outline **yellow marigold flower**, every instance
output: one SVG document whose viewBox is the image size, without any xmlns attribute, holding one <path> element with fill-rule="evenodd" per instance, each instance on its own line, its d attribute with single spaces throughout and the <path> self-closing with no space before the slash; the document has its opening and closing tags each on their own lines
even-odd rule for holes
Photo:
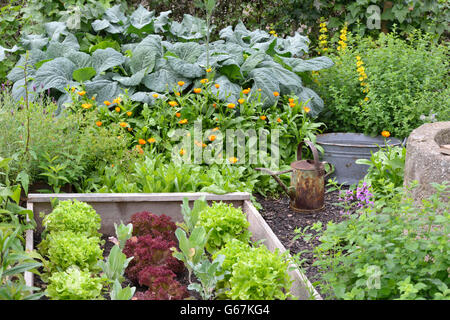
<svg viewBox="0 0 450 320">
<path fill-rule="evenodd" d="M 155 92 L 152 96 L 154 97 L 152 98 L 156 98 L 155 99 L 159 97 L 160 96 L 156 93 Z"/>
<path fill-rule="evenodd" d="M 183 119 L 179 121 L 179 124 L 185 124 L 189 121 L 187 119 Z"/>
<path fill-rule="evenodd" d="M 210 139 L 208 140 L 212 142 L 213 141 L 217 138 L 216 137 L 215 135 L 211 135 L 207 138 Z"/>
<path fill-rule="evenodd" d="M 202 80 L 201 78 L 200 83 L 204 84 L 209 82 L 210 81 L 206 78 L 203 79 Z"/>
<path fill-rule="evenodd" d="M 238 102 L 241 104 L 243 104 L 245 101 L 246 100 L 242 98 L 237 100 L 239 101 Z"/>
<path fill-rule="evenodd" d="M 125 122 L 120 122 L 119 125 L 124 128 L 128 126 L 129 125 Z"/>
<path fill-rule="evenodd" d="M 233 109 L 234 107 L 235 109 L 235 104 L 233 103 L 229 103 L 227 106 L 227 108 Z"/>
<path fill-rule="evenodd" d="M 261 118 L 260 119 L 264 121 L 265 120 L 268 118 L 264 115 L 263 115 L 259 117 Z"/>
<path fill-rule="evenodd" d="M 147 141 L 150 143 L 155 143 L 156 141 L 156 139 L 152 137 L 153 138 L 149 138 Z"/>
<path fill-rule="evenodd" d="M 275 33 L 275 34 L 272 35 L 275 37 L 279 36 Z"/>
<path fill-rule="evenodd" d="M 369 99 L 370 98 L 366 97 L 365 96 L 364 101 L 368 102 L 366 101 L 369 101 Z"/>
<path fill-rule="evenodd" d="M 241 92 L 244 94 L 248 94 L 250 91 L 250 89 L 248 88 L 246 89 L 245 89 Z"/>
<path fill-rule="evenodd" d="M 178 84 L 180 86 L 182 86 L 186 83 L 183 81 L 179 81 Z"/>
<path fill-rule="evenodd" d="M 310 108 L 305 106 L 304 108 L 303 108 L 306 113 L 309 113 L 311 109 Z"/>
<path fill-rule="evenodd" d="M 138 142 L 140 145 L 145 145 L 146 143 L 147 142 L 143 139 L 139 139 Z"/>
<path fill-rule="evenodd" d="M 209 73 L 213 70 L 210 68 L 209 68 L 205 70 L 207 71 L 205 72 Z"/>
<path fill-rule="evenodd" d="M 169 105 L 173 107 L 178 106 L 178 103 L 175 101 L 169 101 Z"/>
<path fill-rule="evenodd" d="M 385 130 L 381 132 L 381 135 L 386 138 L 388 138 L 390 136 L 390 132 Z"/>
<path fill-rule="evenodd" d="M 275 34 L 276 32 L 273 30 L 272 29 L 269 33 L 271 34 Z"/>
<path fill-rule="evenodd" d="M 100 121 L 96 121 L 96 124 L 99 128 L 102 124 L 102 122 Z"/>
<path fill-rule="evenodd" d="M 83 107 L 81 108 L 88 109 L 92 107 L 92 104 L 86 103 L 85 103 L 81 105 Z"/>
<path fill-rule="evenodd" d="M 198 93 L 197 94 L 202 92 L 202 89 L 200 88 L 194 88 L 193 92 L 194 90 L 194 93 Z"/>
<path fill-rule="evenodd" d="M 219 89 L 220 87 L 220 85 L 216 83 L 214 86 L 215 86 L 215 88 Z"/>
<path fill-rule="evenodd" d="M 116 112 L 120 112 L 121 111 L 120 107 L 116 107 L 115 110 Z"/>
<path fill-rule="evenodd" d="M 132 116 L 132 112 L 130 111 L 129 110 L 126 114 L 129 116 Z"/>
<path fill-rule="evenodd" d="M 105 103 L 104 104 L 107 106 L 111 105 L 111 102 L 107 100 L 103 102 Z"/>
<path fill-rule="evenodd" d="M 180 152 L 180 155 L 184 156 L 182 155 L 186 154 L 186 151 L 184 149 L 180 149 L 179 154 Z"/>
<path fill-rule="evenodd" d="M 86 93 L 86 91 L 81 91 L 76 93 L 79 94 L 77 95 L 84 96 Z"/>
<path fill-rule="evenodd" d="M 289 98 L 288 100 L 291 104 L 292 103 L 295 101 L 293 98 Z"/>
<path fill-rule="evenodd" d="M 276 97 L 278 97 L 280 95 L 279 92 L 275 91 L 274 93 L 273 91 L 273 95 Z"/>
<path fill-rule="evenodd" d="M 72 93 L 77 89 L 75 87 L 71 87 L 71 91 Z"/>
<path fill-rule="evenodd" d="M 229 162 L 233 164 L 237 162 L 239 160 L 235 157 L 231 157 L 227 160 L 229 160 Z"/>
<path fill-rule="evenodd" d="M 259 88 L 258 91 L 261 92 L 263 90 Z"/>
<path fill-rule="evenodd" d="M 119 97 L 117 99 L 116 97 L 113 101 L 113 103 L 118 104 L 123 100 Z"/>
</svg>

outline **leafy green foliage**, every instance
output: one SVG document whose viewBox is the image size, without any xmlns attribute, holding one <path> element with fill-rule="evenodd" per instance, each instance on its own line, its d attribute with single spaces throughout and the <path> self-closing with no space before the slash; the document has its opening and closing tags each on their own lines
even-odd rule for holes
<svg viewBox="0 0 450 320">
<path fill-rule="evenodd" d="M 417 204 L 408 197 L 407 191 L 397 188 L 395 196 L 384 199 L 381 205 L 365 209 L 361 215 L 354 214 L 338 224 L 330 222 L 320 236 L 321 244 L 314 249 L 314 255 L 317 260 L 313 264 L 323 272 L 321 287 L 331 298 L 364 300 L 369 299 L 448 299 L 449 290 L 448 267 L 450 262 L 448 253 L 449 249 L 448 235 L 450 225 L 449 204 L 439 198 L 448 193 L 449 188 L 448 184 L 439 185 L 433 184 L 437 193 Z"/>
<path fill-rule="evenodd" d="M 98 265 L 101 269 L 105 278 L 112 284 L 117 280 L 121 283 L 125 280 L 123 276 L 125 270 L 129 263 L 134 257 L 127 258 L 125 254 L 121 252 L 120 246 L 114 245 L 111 250 L 109 255 L 106 261 L 99 261 Z"/>
<path fill-rule="evenodd" d="M 39 245 L 40 248 L 48 248 L 44 251 L 49 260 L 49 272 L 60 271 L 66 270 L 69 266 L 76 265 L 82 269 L 86 269 L 92 271 L 96 271 L 99 269 L 97 265 L 99 260 L 103 260 L 102 250 L 99 245 L 100 240 L 97 236 L 91 237 L 70 231 L 59 231 L 48 234 L 46 240 Z M 45 247 L 46 244 L 49 247 Z"/>
<path fill-rule="evenodd" d="M 137 288 L 133 287 L 128 286 L 124 288 L 123 288 L 118 280 L 115 280 L 110 294 L 111 300 L 130 300 L 133 296 L 136 289 Z"/>
<path fill-rule="evenodd" d="M 53 273 L 49 279 L 49 284 L 46 291 L 48 297 L 52 300 L 103 300 L 101 293 L 103 286 L 102 279 L 99 277 L 93 277 L 89 271 L 85 270 L 81 270 L 75 266 L 70 266 L 67 270 Z"/>
<path fill-rule="evenodd" d="M 449 118 L 448 87 L 448 75 L 446 71 L 448 67 L 448 46 L 444 44 L 436 44 L 429 35 L 417 33 L 412 34 L 407 41 L 400 39 L 397 33 L 386 34 L 382 34 L 377 40 L 348 36 L 349 42 L 347 49 L 339 51 L 335 57 L 331 56 L 336 64 L 336 68 L 319 71 L 317 78 L 318 84 L 316 89 L 325 102 L 327 107 L 321 115 L 321 119 L 327 126 L 327 131 L 338 132 L 360 132 L 372 135 L 378 135 L 384 130 L 390 131 L 393 137 L 404 138 L 408 136 L 412 130 L 424 123 L 424 119 L 432 115 L 435 121 L 444 121 Z M 365 68 L 367 79 L 360 79 L 357 69 Z M 368 85 L 362 87 L 363 82 Z"/>
<path fill-rule="evenodd" d="M 221 271 L 222 265 L 224 261 L 225 257 L 224 255 L 218 255 L 212 262 L 207 258 L 202 259 L 198 264 L 194 265 L 193 270 L 196 276 L 200 283 L 191 283 L 188 287 L 188 289 L 198 291 L 204 300 L 212 300 L 215 296 L 214 292 L 218 283 L 224 278 L 224 274 Z"/>
<path fill-rule="evenodd" d="M 60 201 L 56 207 L 52 211 L 52 212 L 44 217 L 42 224 L 45 228 L 47 232 L 70 231 L 80 234 L 84 234 L 88 237 L 100 237 L 101 234 L 98 231 L 100 228 L 101 219 L 99 214 L 89 204 L 75 200 L 70 200 Z"/>
<path fill-rule="evenodd" d="M 232 239 L 237 239 L 245 242 L 249 242 L 251 234 L 248 229 L 249 223 L 246 218 L 246 215 L 243 213 L 241 208 L 235 208 L 232 204 L 228 204 L 221 202 L 216 202 L 211 205 L 200 212 L 199 225 L 204 227 L 206 232 L 210 234 L 206 246 L 206 250 L 211 253 L 213 253 L 222 247 Z"/>
<path fill-rule="evenodd" d="M 119 248 L 122 250 L 126 243 L 126 241 L 132 237 L 133 227 L 134 226 L 130 223 L 126 225 L 121 222 L 118 226 L 115 222 L 114 224 L 117 240 Z"/>
</svg>

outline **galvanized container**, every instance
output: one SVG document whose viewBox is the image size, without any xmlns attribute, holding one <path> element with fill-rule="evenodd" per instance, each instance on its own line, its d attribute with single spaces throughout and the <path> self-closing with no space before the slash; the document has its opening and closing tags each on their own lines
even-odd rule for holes
<svg viewBox="0 0 450 320">
<path fill-rule="evenodd" d="M 359 133 L 329 133 L 318 135 L 316 141 L 324 150 L 323 160 L 334 166 L 334 171 L 329 178 L 335 178 L 339 184 L 350 185 L 356 183 L 363 178 L 367 174 L 368 166 L 354 163 L 358 159 L 370 159 L 372 153 L 377 152 L 380 147 L 385 147 L 386 143 L 391 146 L 399 146 L 403 143 L 399 139 L 390 137 L 386 139 L 382 136 L 372 137 Z"/>
</svg>

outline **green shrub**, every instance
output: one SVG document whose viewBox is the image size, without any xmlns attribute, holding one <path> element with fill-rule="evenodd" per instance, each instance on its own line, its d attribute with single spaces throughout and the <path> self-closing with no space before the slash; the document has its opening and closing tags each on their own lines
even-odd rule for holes
<svg viewBox="0 0 450 320">
<path fill-rule="evenodd" d="M 103 286 L 103 280 L 99 277 L 94 277 L 88 270 L 81 270 L 75 266 L 71 266 L 67 270 L 53 273 L 49 279 L 49 283 L 46 292 L 48 297 L 52 300 L 103 300 L 101 294 Z"/>
<path fill-rule="evenodd" d="M 49 234 L 45 240 L 46 241 L 41 242 L 40 249 L 46 245 L 48 245 L 46 255 L 49 260 L 49 266 L 50 272 L 66 270 L 69 266 L 76 265 L 82 269 L 86 269 L 92 271 L 99 271 L 99 267 L 97 265 L 98 261 L 103 259 L 103 251 L 100 247 L 100 239 L 97 237 L 87 237 L 84 235 L 75 233 L 71 231 L 60 231 Z"/>
<path fill-rule="evenodd" d="M 249 242 L 250 238 L 249 223 L 241 208 L 235 208 L 232 204 L 228 204 L 221 202 L 215 202 L 210 206 L 201 211 L 198 224 L 204 227 L 209 236 L 206 246 L 206 250 L 211 253 L 214 252 L 233 239 L 237 239 L 244 242 Z"/>
<path fill-rule="evenodd" d="M 98 231 L 101 225 L 101 217 L 89 204 L 75 200 L 60 201 L 50 214 L 46 215 L 42 222 L 46 232 L 71 231 L 75 233 L 82 234 L 88 237 L 100 237 L 101 235 Z"/>
<path fill-rule="evenodd" d="M 213 257 L 223 254 L 225 257 L 222 267 L 222 272 L 230 272 L 224 279 L 229 282 L 222 285 L 226 288 L 225 295 L 229 298 L 235 300 L 272 300 L 277 299 L 284 300 L 290 296 L 289 291 L 291 287 L 292 281 L 288 272 L 289 264 L 286 253 L 281 255 L 278 250 L 273 253 L 267 249 L 264 245 L 257 247 L 252 247 L 248 246 L 244 243 L 235 240 L 227 243 L 222 249 L 216 252 Z"/>
<path fill-rule="evenodd" d="M 334 132 L 360 132 L 371 135 L 378 135 L 384 130 L 390 131 L 393 136 L 400 138 L 407 137 L 411 131 L 424 123 L 423 118 L 434 114 L 435 121 L 444 121 L 449 119 L 450 113 L 448 79 L 448 46 L 444 44 L 436 44 L 429 35 L 424 35 L 416 32 L 406 40 L 400 39 L 397 33 L 381 34 L 378 40 L 348 36 L 349 41 L 347 49 L 338 51 L 336 56 L 331 55 L 335 63 L 333 68 L 326 70 L 319 71 L 317 79 L 318 83 L 317 91 L 324 100 L 326 106 L 319 119 L 327 125 L 327 131 Z M 361 78 L 358 68 L 367 75 L 367 79 Z"/>
<path fill-rule="evenodd" d="M 393 191 L 397 194 L 381 202 L 377 201 L 373 207 L 366 208 L 361 214 L 353 214 L 340 223 L 329 223 L 319 238 L 321 244 L 314 249 L 315 266 L 323 273 L 320 286 L 325 294 L 331 298 L 364 300 L 383 299 L 450 299 L 448 271 L 450 261 L 448 236 L 450 229 L 449 203 L 440 200 L 440 196 L 448 195 L 450 190 L 448 183 L 441 185 L 434 184 L 437 193 L 425 200 L 419 205 L 414 203 L 400 187 Z"/>
</svg>

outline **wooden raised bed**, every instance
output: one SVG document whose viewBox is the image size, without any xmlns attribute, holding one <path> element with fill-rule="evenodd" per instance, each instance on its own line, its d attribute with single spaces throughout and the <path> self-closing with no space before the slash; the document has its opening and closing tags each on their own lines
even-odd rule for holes
<svg viewBox="0 0 450 320">
<path fill-rule="evenodd" d="M 184 197 L 188 198 L 191 203 L 203 195 L 208 202 L 215 201 L 221 201 L 232 204 L 236 207 L 241 207 L 250 224 L 249 230 L 252 234 L 252 241 L 262 240 L 269 250 L 273 251 L 277 248 L 282 252 L 286 251 L 285 248 L 250 201 L 250 193 L 236 192 L 223 195 L 218 195 L 207 193 L 142 193 L 138 194 L 132 193 L 68 194 L 28 194 L 27 209 L 32 210 L 37 224 L 37 231 L 41 233 L 42 227 L 40 213 L 51 213 L 51 199 L 56 198 L 60 200 L 76 199 L 90 204 L 101 217 L 101 227 L 100 232 L 108 236 L 115 236 L 114 223 L 118 224 L 122 221 L 127 224 L 134 213 L 146 210 L 156 214 L 164 214 L 171 217 L 174 221 L 182 222 L 181 207 Z M 293 280 L 291 293 L 300 300 L 314 299 L 318 300 L 322 299 L 305 275 L 296 267 L 288 272 Z M 26 236 L 26 250 L 33 250 L 33 230 L 28 230 Z M 26 285 L 33 286 L 33 273 L 25 272 Z"/>
</svg>

